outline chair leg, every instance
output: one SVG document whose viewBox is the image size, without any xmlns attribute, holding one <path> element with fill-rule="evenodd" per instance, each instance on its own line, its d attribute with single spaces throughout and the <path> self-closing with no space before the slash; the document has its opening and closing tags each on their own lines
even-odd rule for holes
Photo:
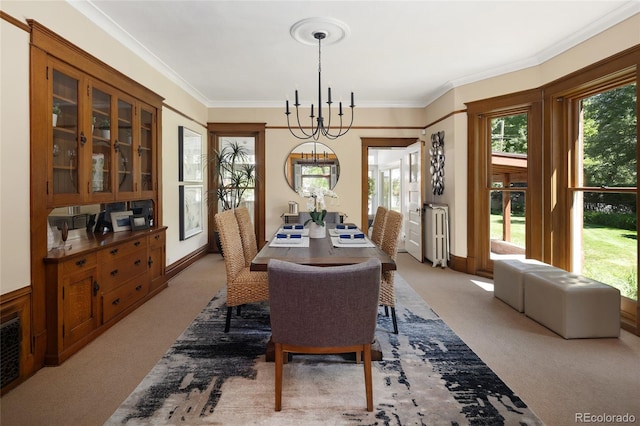
<svg viewBox="0 0 640 426">
<path fill-rule="evenodd" d="M 395 307 L 391 307 L 392 323 L 393 321 L 394 334 L 398 334 L 398 328 L 396 314 Z"/>
<path fill-rule="evenodd" d="M 364 367 L 365 383 L 365 387 L 367 406 L 367 411 L 372 412 L 373 410 L 373 404 L 372 381 L 372 371 L 371 348 L 371 344 L 366 344 L 363 351 L 364 355 Z"/>
<path fill-rule="evenodd" d="M 389 311 L 388 306 L 385 305 L 384 308 L 385 312 L 385 316 L 388 317 L 389 317 Z"/>
<path fill-rule="evenodd" d="M 233 307 L 229 307 L 227 308 L 226 321 L 224 333 L 228 333 L 230 328 L 230 323 L 232 312 Z"/>
<path fill-rule="evenodd" d="M 281 411 L 282 389 L 283 358 L 282 343 L 274 343 L 275 349 L 275 411 Z"/>
</svg>

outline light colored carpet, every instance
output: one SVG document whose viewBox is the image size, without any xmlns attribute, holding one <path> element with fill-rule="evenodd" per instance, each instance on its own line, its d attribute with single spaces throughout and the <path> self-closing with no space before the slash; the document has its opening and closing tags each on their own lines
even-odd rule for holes
<svg viewBox="0 0 640 426">
<path fill-rule="evenodd" d="M 640 422 L 640 367 L 640 338 L 623 330 L 619 339 L 587 339 L 565 340 L 493 297 L 491 280 L 446 269 L 432 268 L 430 263 L 420 263 L 406 253 L 398 253 L 398 272 L 463 341 L 548 425 L 574 425 L 576 413 L 632 414 Z M 0 423 L 4 426 L 69 426 L 94 426 L 104 424 L 156 364 L 185 329 L 225 283 L 224 260 L 218 255 L 212 253 L 171 279 L 168 288 L 129 315 L 60 366 L 43 368 L 25 382 L 0 398 Z"/>
<path fill-rule="evenodd" d="M 543 424 L 510 389 L 450 330 L 400 276 L 396 275 L 396 292 L 399 335 L 393 334 L 390 319 L 381 314 L 376 334 L 384 359 L 373 364 L 374 412 L 365 411 L 364 382 L 362 366 L 356 365 L 351 357 L 335 356 L 328 357 L 294 355 L 292 361 L 284 367 L 283 388 L 283 411 L 274 412 L 274 364 L 265 362 L 264 353 L 270 333 L 267 305 L 246 305 L 241 318 L 234 316 L 230 334 L 223 333 L 226 308 L 224 290 L 209 304 L 108 421 L 107 425 L 126 424 L 130 425 L 219 424 L 231 425 L 260 424 L 294 425 L 359 424 L 466 424 Z"/>
</svg>

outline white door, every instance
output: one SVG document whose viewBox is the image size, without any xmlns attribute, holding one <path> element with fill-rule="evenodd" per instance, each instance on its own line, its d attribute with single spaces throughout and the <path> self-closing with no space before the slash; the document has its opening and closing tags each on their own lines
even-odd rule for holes
<svg viewBox="0 0 640 426">
<path fill-rule="evenodd" d="M 422 166 L 423 144 L 422 140 L 417 142 L 407 147 L 405 151 L 405 156 L 406 171 L 404 174 L 403 185 L 405 205 L 405 250 L 422 263 L 423 260 L 422 229 L 422 203 L 421 176 Z"/>
</svg>

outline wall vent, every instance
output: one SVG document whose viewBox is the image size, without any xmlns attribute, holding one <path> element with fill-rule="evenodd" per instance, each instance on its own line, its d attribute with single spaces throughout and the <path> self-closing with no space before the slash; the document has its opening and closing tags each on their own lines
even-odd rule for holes
<svg viewBox="0 0 640 426">
<path fill-rule="evenodd" d="M 0 346 L 2 349 L 0 355 L 1 365 L 0 378 L 1 386 L 3 389 L 6 385 L 19 378 L 20 374 L 20 351 L 21 329 L 20 318 L 16 312 L 14 316 L 0 325 Z"/>
</svg>

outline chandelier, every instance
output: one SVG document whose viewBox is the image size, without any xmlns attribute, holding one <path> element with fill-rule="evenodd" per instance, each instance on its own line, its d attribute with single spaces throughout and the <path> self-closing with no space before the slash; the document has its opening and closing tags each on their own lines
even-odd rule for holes
<svg viewBox="0 0 640 426">
<path fill-rule="evenodd" d="M 311 120 L 310 131 L 306 130 L 300 120 L 299 99 L 298 90 L 295 90 L 295 103 L 294 103 L 297 126 L 292 128 L 290 116 L 292 112 L 289 106 L 289 100 L 286 100 L 286 107 L 287 125 L 292 135 L 299 139 L 313 139 L 317 141 L 322 136 L 330 140 L 334 140 L 348 132 L 353 124 L 354 114 L 354 92 L 350 93 L 350 104 L 346 107 L 351 109 L 350 118 L 348 125 L 344 119 L 342 100 L 338 104 L 338 112 L 332 127 L 333 104 L 331 88 L 328 87 L 327 94 L 326 109 L 323 109 L 322 97 L 321 52 L 322 40 L 327 38 L 330 32 L 323 30 L 316 30 L 310 33 L 318 44 L 318 96 L 317 111 L 312 103 L 309 116 Z M 299 35 L 311 24 L 323 23 L 338 26 L 342 32 L 340 39 L 344 37 L 347 28 L 344 23 L 330 18 L 311 18 L 299 22 L 292 27 L 291 33 L 294 38 L 304 43 L 310 43 L 301 39 Z"/>
</svg>

